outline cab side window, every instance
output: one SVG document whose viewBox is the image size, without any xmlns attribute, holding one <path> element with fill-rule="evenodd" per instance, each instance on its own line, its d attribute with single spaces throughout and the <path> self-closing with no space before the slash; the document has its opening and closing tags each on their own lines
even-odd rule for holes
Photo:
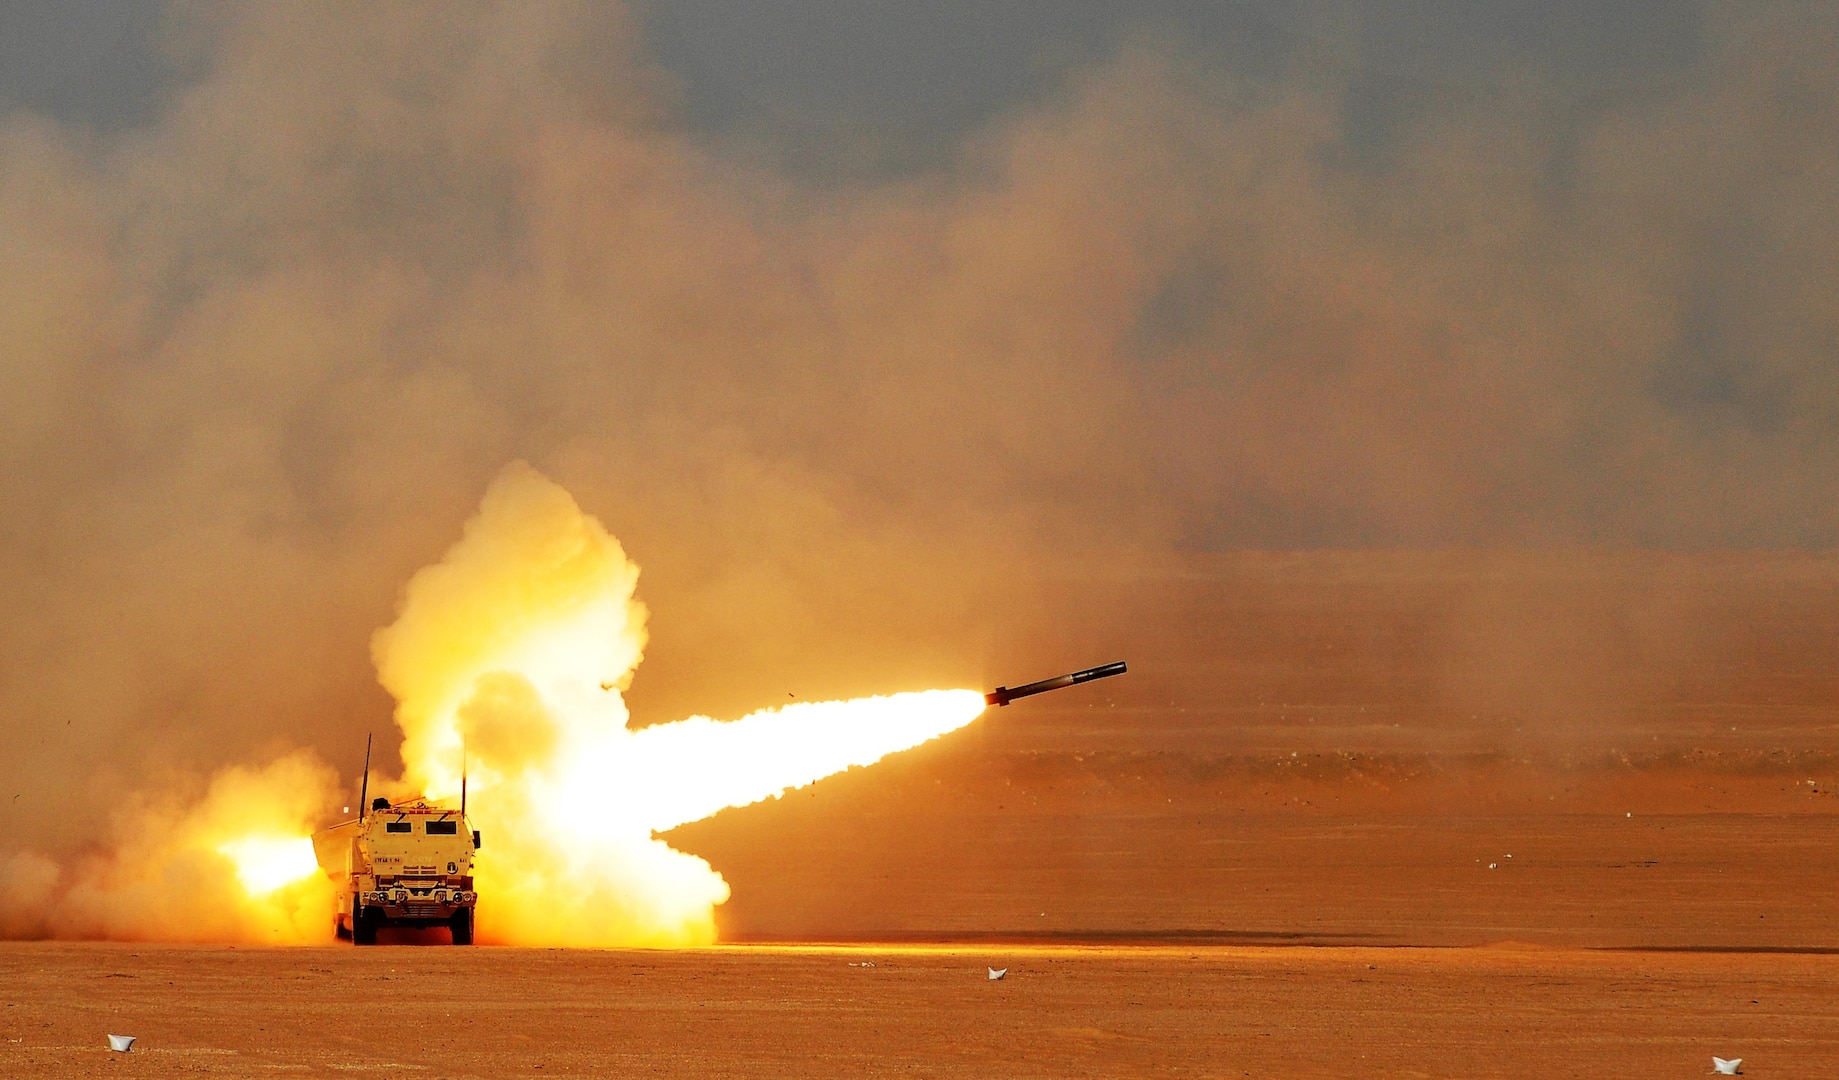
<svg viewBox="0 0 1839 1080">
<path fill-rule="evenodd" d="M 391 833 L 408 833 L 412 832 L 412 823 L 407 821 L 385 822 L 386 832 Z"/>
</svg>

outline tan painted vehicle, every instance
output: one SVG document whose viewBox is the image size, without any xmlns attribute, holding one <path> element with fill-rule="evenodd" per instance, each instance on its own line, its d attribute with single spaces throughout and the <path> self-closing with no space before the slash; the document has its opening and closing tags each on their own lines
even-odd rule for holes
<svg viewBox="0 0 1839 1080">
<path fill-rule="evenodd" d="M 360 945 L 374 944 L 382 927 L 450 928 L 454 945 L 471 945 L 477 896 L 473 888 L 472 863 L 481 840 L 460 811 L 433 806 L 421 800 L 398 806 L 378 797 L 360 818 L 321 831 L 312 837 L 320 866 L 340 885 L 341 905 L 334 919 L 337 936 Z"/>
</svg>

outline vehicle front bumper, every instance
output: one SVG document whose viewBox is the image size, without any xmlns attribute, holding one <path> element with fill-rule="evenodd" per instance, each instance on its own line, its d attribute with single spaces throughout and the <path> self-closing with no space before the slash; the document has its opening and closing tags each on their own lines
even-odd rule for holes
<svg viewBox="0 0 1839 1080">
<path fill-rule="evenodd" d="M 379 910 L 385 918 L 396 920 L 447 920 L 459 910 L 476 906 L 477 894 L 470 890 L 440 887 L 428 889 L 393 887 L 360 893 L 361 902 L 365 907 Z"/>
</svg>

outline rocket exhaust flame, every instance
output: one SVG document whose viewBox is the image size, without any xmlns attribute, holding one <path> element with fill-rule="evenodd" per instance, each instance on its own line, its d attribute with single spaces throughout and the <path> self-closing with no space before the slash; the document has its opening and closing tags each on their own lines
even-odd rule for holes
<svg viewBox="0 0 1839 1080">
<path fill-rule="evenodd" d="M 260 768 L 232 767 L 219 771 L 201 797 L 184 806 L 172 800 L 128 799 L 116 823 L 111 850 L 62 865 L 29 852 L 0 860 L 0 936 L 199 941 L 240 940 L 274 944 L 316 942 L 331 938 L 331 892 L 313 857 L 308 831 L 337 795 L 336 776 L 312 755 L 297 752 Z"/>
<path fill-rule="evenodd" d="M 725 723 L 701 716 L 633 731 L 621 693 L 644 653 L 646 610 L 633 598 L 638 570 L 596 520 L 583 514 L 565 491 L 519 464 L 499 476 L 458 544 L 410 581 L 398 621 L 378 634 L 373 648 L 383 683 L 398 698 L 407 784 L 436 799 L 455 799 L 467 783 L 472 821 L 489 835 L 507 838 L 476 866 L 481 940 L 525 944 L 690 944 L 714 941 L 713 907 L 728 897 L 728 886 L 704 860 L 670 848 L 654 834 L 877 760 L 967 725 L 986 707 L 975 690 L 940 690 L 847 701 L 792 704 Z"/>
<path fill-rule="evenodd" d="M 986 709 L 985 696 L 973 690 L 933 690 L 853 700 L 788 704 L 723 723 L 703 716 L 632 731 L 622 695 L 646 647 L 646 609 L 634 597 L 638 571 L 615 540 L 561 488 L 519 462 L 497 477 L 458 544 L 407 583 L 398 618 L 372 641 L 380 681 L 397 698 L 405 776 L 387 789 L 452 802 L 467 798 L 473 826 L 501 841 L 475 863 L 479 941 L 533 945 L 688 945 L 715 940 L 714 907 L 729 896 L 728 885 L 706 861 L 672 848 L 656 834 L 877 760 L 966 726 Z M 0 895 L 0 934 L 319 942 L 332 938 L 333 891 L 313 859 L 310 825 L 336 802 L 323 765 L 299 754 L 260 771 L 225 769 L 201 804 L 176 818 L 142 820 L 109 859 L 70 874 L 53 864 L 0 869 L 37 882 L 41 895 L 22 904 Z M 20 907 L 42 913 L 37 924 L 19 922 Z"/>
<path fill-rule="evenodd" d="M 316 874 L 319 870 L 310 839 L 305 837 L 269 836 L 247 836 L 221 844 L 215 849 L 234 863 L 236 876 L 246 893 L 253 898 L 265 897 L 283 887 Z"/>
</svg>

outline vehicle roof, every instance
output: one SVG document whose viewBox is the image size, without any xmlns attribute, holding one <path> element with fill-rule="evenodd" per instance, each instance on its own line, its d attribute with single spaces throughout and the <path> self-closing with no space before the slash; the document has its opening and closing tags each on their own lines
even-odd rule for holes
<svg viewBox="0 0 1839 1080">
<path fill-rule="evenodd" d="M 461 811 L 451 808 L 445 808 L 428 804 L 421 799 L 413 803 L 390 806 L 387 810 L 376 810 L 371 813 L 384 814 L 428 814 L 459 815 Z"/>
</svg>

